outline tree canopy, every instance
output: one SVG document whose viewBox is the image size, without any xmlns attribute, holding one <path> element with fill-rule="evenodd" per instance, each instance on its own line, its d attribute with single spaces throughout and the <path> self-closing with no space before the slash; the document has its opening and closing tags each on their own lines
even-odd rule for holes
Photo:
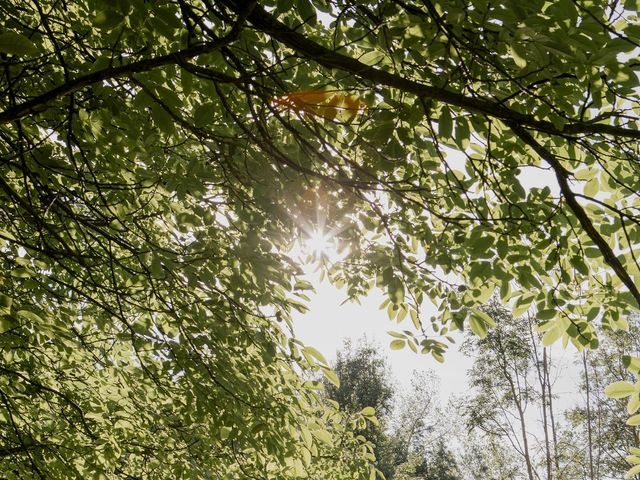
<svg viewBox="0 0 640 480">
<path fill-rule="evenodd" d="M 367 415 L 341 413 L 317 394 L 318 383 L 304 380 L 300 370 L 317 369 L 336 380 L 321 354 L 290 336 L 292 311 L 304 309 L 310 285 L 293 253 L 295 242 L 320 232 L 347 253 L 339 262 L 321 262 L 329 279 L 356 301 L 376 286 L 387 291 L 389 317 L 409 325 L 392 343 L 444 359 L 449 330 L 469 328 L 482 337 L 494 322 L 478 307 L 496 292 L 517 316 L 531 309 L 547 344 L 561 339 L 580 348 L 597 346 L 598 329 L 626 329 L 624 314 L 639 305 L 637 245 L 640 240 L 637 55 L 640 33 L 636 1 L 574 0 L 541 1 L 385 0 L 364 3 L 345 0 L 248 1 L 172 0 L 0 0 L 0 250 L 3 269 L 0 282 L 0 468 L 5 478 L 169 478 L 354 478 L 371 473 L 371 446 L 354 433 Z M 640 407 L 640 384 L 623 383 L 608 392 L 629 399 L 630 415 Z M 548 185 L 531 183 L 534 172 L 545 172 Z M 438 306 L 436 316 L 422 313 L 428 301 Z M 626 357 L 626 364 L 637 373 L 640 358 Z"/>
<path fill-rule="evenodd" d="M 390 375 L 389 367 L 385 358 L 380 355 L 374 345 L 362 340 L 354 347 L 350 342 L 345 342 L 342 349 L 337 352 L 336 362 L 332 367 L 339 380 L 338 386 L 325 380 L 325 391 L 329 399 L 336 401 L 343 410 L 354 412 L 366 410 L 375 413 L 377 422 L 368 424 L 366 428 L 357 432 L 372 443 L 376 467 L 384 476 L 386 480 L 393 480 L 395 465 L 398 456 L 392 438 L 387 433 L 393 404 L 397 403 L 395 390 Z"/>
<path fill-rule="evenodd" d="M 338 352 L 333 368 L 340 382 L 338 386 L 325 380 L 325 390 L 327 397 L 337 402 L 343 410 L 355 412 L 374 409 L 377 421 L 368 424 L 366 429 L 357 432 L 373 444 L 373 452 L 375 456 L 375 468 L 384 475 L 385 480 L 458 480 L 463 479 L 456 460 L 449 446 L 454 443 L 450 416 L 439 409 L 436 398 L 438 394 L 438 377 L 431 371 L 413 371 L 410 390 L 403 391 L 391 378 L 388 361 L 372 343 L 368 343 L 365 337 L 354 346 L 349 339 Z M 478 475 L 475 467 L 472 471 L 473 479 Z"/>
</svg>

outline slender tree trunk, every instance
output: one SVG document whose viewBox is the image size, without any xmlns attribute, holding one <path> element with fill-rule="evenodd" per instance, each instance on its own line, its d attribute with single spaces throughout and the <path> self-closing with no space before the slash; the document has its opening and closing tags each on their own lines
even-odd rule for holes
<svg viewBox="0 0 640 480">
<path fill-rule="evenodd" d="M 590 389 L 589 377 L 587 361 L 587 352 L 585 349 L 582 356 L 584 373 L 586 393 L 587 428 L 588 440 L 589 468 L 590 480 L 595 480 L 594 473 L 593 451 L 592 430 L 591 420 Z"/>
<path fill-rule="evenodd" d="M 558 453 L 558 446 L 557 431 L 553 408 L 553 397 L 551 387 L 550 375 L 551 363 L 552 365 L 550 352 L 546 355 L 545 363 L 546 375 L 547 383 L 546 383 L 549 412 L 553 445 L 553 458 L 556 475 L 560 470 L 560 465 Z M 547 349 L 545 346 L 544 352 L 547 353 Z"/>
<path fill-rule="evenodd" d="M 529 480 L 535 480 L 534 472 L 530 455 L 525 416 L 525 410 L 522 403 L 522 393 L 519 387 L 514 384 L 513 378 L 508 370 L 506 358 L 504 356 L 504 351 L 502 348 L 501 342 L 498 340 L 501 351 L 500 353 L 502 357 L 502 368 L 503 374 L 509 385 L 515 406 L 518 413 L 520 424 L 523 446 L 523 452 L 525 459 L 527 470 Z M 517 378 L 517 372 L 515 374 Z"/>
<path fill-rule="evenodd" d="M 524 453 L 527 470 L 529 480 L 535 480 L 535 478 L 532 464 L 529 449 L 528 439 L 526 425 L 524 413 L 521 402 L 519 400 L 515 402 L 519 417 L 521 427 L 523 446 L 523 453 Z"/>
<path fill-rule="evenodd" d="M 548 408 L 548 402 L 546 385 L 548 381 L 547 354 L 546 347 L 543 347 L 542 364 L 536 361 L 536 368 L 537 368 L 540 381 L 541 391 L 541 398 L 543 418 L 543 423 L 545 443 L 546 462 L 547 476 L 547 480 L 552 480 L 553 476 L 552 459 L 549 436 Z"/>
<path fill-rule="evenodd" d="M 528 316 L 529 335 L 530 337 L 534 363 L 540 387 L 543 427 L 545 450 L 545 457 L 547 476 L 547 480 L 553 480 L 552 455 L 549 436 L 549 422 L 548 407 L 550 404 L 550 398 L 547 396 L 551 394 L 547 390 L 549 372 L 547 358 L 547 348 L 543 347 L 542 361 L 540 358 L 537 348 L 537 340 L 534 334 L 532 323 L 532 319 Z"/>
</svg>

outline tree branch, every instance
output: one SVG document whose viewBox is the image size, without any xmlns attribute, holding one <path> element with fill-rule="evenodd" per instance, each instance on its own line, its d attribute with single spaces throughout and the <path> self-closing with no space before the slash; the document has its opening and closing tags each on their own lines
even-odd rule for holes
<svg viewBox="0 0 640 480">
<path fill-rule="evenodd" d="M 190 59 L 204 54 L 213 52 L 232 42 L 238 38 L 244 21 L 254 7 L 255 2 L 245 2 L 243 6 L 238 8 L 238 18 L 227 35 L 218 39 L 155 58 L 146 59 L 120 66 L 102 69 L 66 82 L 59 86 L 34 98 L 0 113 L 0 125 L 18 120 L 26 116 L 44 111 L 49 108 L 50 103 L 60 98 L 75 92 L 85 87 L 108 80 L 137 73 L 146 72 L 167 65 L 183 65 Z"/>
<path fill-rule="evenodd" d="M 355 59 L 326 48 L 287 26 L 257 5 L 246 18 L 255 27 L 307 58 L 312 59 L 319 64 L 327 68 L 337 68 L 378 85 L 386 85 L 420 97 L 438 101 L 461 108 L 469 112 L 479 113 L 508 122 L 513 122 L 548 134 L 559 135 L 586 134 L 606 134 L 621 137 L 640 139 L 640 130 L 632 129 L 611 125 L 583 122 L 571 122 L 558 129 L 552 122 L 537 119 L 532 116 L 518 112 L 492 100 L 469 97 L 459 93 L 417 82 L 395 74 L 366 65 Z M 243 9 L 243 0 L 225 0 L 224 3 L 236 13 Z"/>
<path fill-rule="evenodd" d="M 555 174 L 562 194 L 570 208 L 578 220 L 584 231 L 599 249 L 606 263 L 611 267 L 633 296 L 640 307 L 640 293 L 633 280 L 628 273 L 609 245 L 596 229 L 582 206 L 577 200 L 577 196 L 571 189 L 568 181 L 569 177 L 569 173 L 555 156 L 547 149 L 533 138 L 531 134 L 520 125 L 514 122 L 508 122 L 507 124 L 516 135 L 524 142 L 531 147 L 543 159 L 550 165 Z"/>
<path fill-rule="evenodd" d="M 31 444 L 33 445 L 28 445 L 16 447 L 0 447 L 0 458 L 3 458 L 28 453 L 28 451 L 38 449 L 43 449 L 51 446 L 50 445 L 44 444 Z"/>
</svg>

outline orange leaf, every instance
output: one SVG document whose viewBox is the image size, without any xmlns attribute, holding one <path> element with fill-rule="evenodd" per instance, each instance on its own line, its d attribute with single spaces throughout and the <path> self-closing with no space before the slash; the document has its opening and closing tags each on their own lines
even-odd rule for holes
<svg viewBox="0 0 640 480">
<path fill-rule="evenodd" d="M 283 110 L 289 110 L 307 114 L 324 118 L 328 120 L 332 120 L 338 117 L 342 120 L 350 120 L 366 108 L 366 104 L 357 98 L 337 91 L 310 90 L 290 93 L 279 97 L 275 97 L 272 102 L 275 106 Z"/>
</svg>

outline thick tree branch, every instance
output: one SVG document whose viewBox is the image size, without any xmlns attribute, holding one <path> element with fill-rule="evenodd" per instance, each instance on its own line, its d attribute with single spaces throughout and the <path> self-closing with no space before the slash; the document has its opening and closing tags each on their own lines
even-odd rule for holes
<svg viewBox="0 0 640 480">
<path fill-rule="evenodd" d="M 189 59 L 208 53 L 214 52 L 237 39 L 240 33 L 242 24 L 253 8 L 255 2 L 246 2 L 238 9 L 239 17 L 227 35 L 218 39 L 155 58 L 146 59 L 116 67 L 112 67 L 96 71 L 69 81 L 53 89 L 14 107 L 8 109 L 0 113 L 0 125 L 15 121 L 29 115 L 41 112 L 49 108 L 50 103 L 90 85 L 133 74 L 145 72 L 167 65 L 185 65 Z"/>
<path fill-rule="evenodd" d="M 185 63 L 189 59 L 199 55 L 214 51 L 222 46 L 222 42 L 212 42 L 154 58 L 142 60 L 121 66 L 107 68 L 76 78 L 32 99 L 0 113 L 0 124 L 6 124 L 20 119 L 26 116 L 44 111 L 49 108 L 50 103 L 90 85 L 136 73 L 146 72 L 156 68 L 168 65 Z"/>
<path fill-rule="evenodd" d="M 530 115 L 523 114 L 491 100 L 470 97 L 441 88 L 428 85 L 364 64 L 353 58 L 333 51 L 311 40 L 304 35 L 290 28 L 271 15 L 258 4 L 246 18 L 253 26 L 305 57 L 313 60 L 326 68 L 336 68 L 378 85 L 384 85 L 425 98 L 442 102 L 472 112 L 479 113 L 508 122 L 513 122 L 548 134 L 559 135 L 586 134 L 604 134 L 621 137 L 640 139 L 640 130 L 611 125 L 582 122 L 569 123 L 560 129 L 551 122 L 537 119 Z M 233 11 L 241 12 L 244 2 L 240 0 L 224 0 Z"/>
<path fill-rule="evenodd" d="M 603 134 L 629 138 L 640 138 L 639 130 L 604 124 L 583 122 L 571 122 L 558 129 L 552 122 L 537 119 L 530 115 L 523 114 L 491 100 L 470 97 L 441 88 L 423 84 L 364 64 L 355 59 L 328 49 L 311 40 L 280 22 L 261 7 L 238 0 L 225 0 L 226 4 L 241 16 L 228 35 L 216 41 L 202 44 L 155 58 L 142 60 L 118 67 L 113 67 L 97 71 L 72 80 L 19 105 L 6 110 L 0 114 L 0 125 L 21 119 L 26 116 L 46 110 L 51 102 L 85 87 L 111 79 L 152 70 L 167 65 L 184 65 L 187 60 L 216 50 L 236 39 L 239 34 L 241 22 L 246 18 L 257 28 L 301 54 L 328 68 L 336 68 L 350 73 L 376 84 L 386 85 L 425 98 L 431 99 L 462 108 L 467 111 L 484 114 L 508 122 L 516 122 L 523 126 L 536 129 L 541 132 L 557 135 L 588 134 Z"/>
<path fill-rule="evenodd" d="M 28 445 L 16 447 L 0 447 L 0 458 L 3 458 L 27 453 L 32 450 L 47 448 L 51 445 L 43 444 L 31 444 L 33 445 Z"/>
<path fill-rule="evenodd" d="M 607 264 L 613 269 L 616 274 L 628 289 L 634 297 L 640 307 L 640 293 L 633 280 L 604 238 L 600 234 L 596 229 L 582 206 L 577 200 L 577 196 L 571 189 L 569 183 L 569 173 L 555 156 L 547 149 L 533 138 L 531 134 L 515 122 L 512 122 L 507 124 L 519 138 L 528 145 L 543 159 L 550 165 L 556 176 L 560 189 L 560 191 L 585 232 L 598 248 Z"/>
</svg>

